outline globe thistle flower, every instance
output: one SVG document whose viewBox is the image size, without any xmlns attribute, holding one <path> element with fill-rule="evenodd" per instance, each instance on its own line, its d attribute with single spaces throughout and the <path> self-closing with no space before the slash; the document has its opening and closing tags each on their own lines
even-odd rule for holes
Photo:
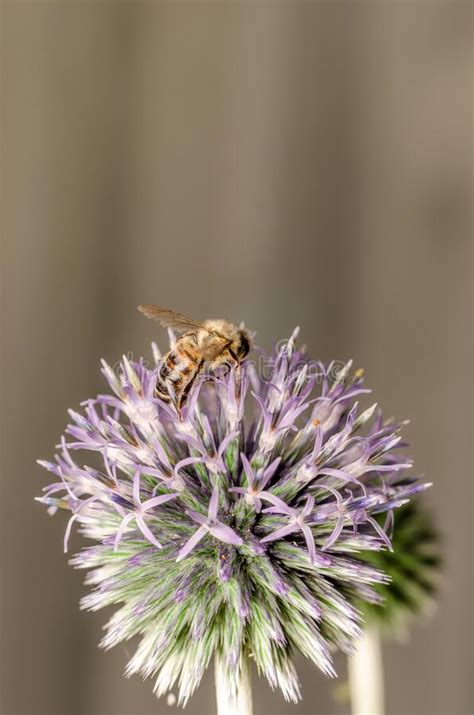
<svg viewBox="0 0 474 715">
<path fill-rule="evenodd" d="M 405 632 L 411 619 L 426 612 L 433 603 L 437 590 L 441 561 L 439 535 L 428 510 L 415 500 L 397 510 L 396 523 L 392 539 L 393 550 L 363 552 L 359 557 L 365 562 L 381 570 L 390 576 L 390 582 L 373 586 L 380 596 L 380 603 L 371 603 L 361 600 L 357 604 L 364 616 L 364 621 L 370 626 L 375 625 L 381 629 L 382 633 L 391 636 L 398 636 Z"/>
<path fill-rule="evenodd" d="M 85 547 L 70 561 L 75 567 L 87 569 L 91 592 L 81 601 L 82 608 L 95 610 L 112 605 L 118 607 L 108 623 L 101 645 L 107 649 L 138 634 L 142 639 L 125 672 L 155 677 L 155 692 L 160 696 L 178 683 L 180 702 L 186 703 L 214 655 L 219 660 L 230 692 L 236 692 L 247 657 L 252 657 L 259 672 L 290 701 L 301 696 L 292 655 L 299 650 L 327 675 L 335 675 L 331 652 L 338 649 L 349 652 L 359 633 L 360 612 L 353 602 L 379 602 L 377 585 L 388 581 L 383 571 L 361 558 L 361 552 L 392 549 L 387 531 L 394 511 L 425 486 L 407 474 L 412 461 L 400 455 L 402 423 L 385 422 L 375 405 L 360 411 L 357 399 L 366 393 L 361 370 L 351 373 L 351 362 L 343 367 L 312 362 L 295 345 L 295 335 L 264 360 L 262 375 L 250 361 L 228 372 L 207 376 L 197 380 L 181 413 L 153 396 L 160 355 L 154 345 L 155 366 L 124 358 L 117 372 L 103 362 L 102 370 L 111 391 L 85 402 L 81 412 L 70 411 L 71 419 L 53 462 L 39 462 L 55 476 L 40 499 L 51 514 L 61 509 L 70 513 L 63 544 L 66 551 L 73 524 L 94 544 Z"/>
</svg>

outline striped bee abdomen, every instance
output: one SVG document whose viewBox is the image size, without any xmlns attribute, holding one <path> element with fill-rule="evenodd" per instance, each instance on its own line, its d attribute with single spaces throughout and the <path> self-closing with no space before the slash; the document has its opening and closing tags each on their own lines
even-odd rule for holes
<svg viewBox="0 0 474 715">
<path fill-rule="evenodd" d="M 179 410 L 183 405 L 195 378 L 201 369 L 202 361 L 198 355 L 183 346 L 179 345 L 181 338 L 176 343 L 174 348 L 164 355 L 158 374 L 155 390 L 155 396 L 165 402 L 173 402 Z"/>
</svg>

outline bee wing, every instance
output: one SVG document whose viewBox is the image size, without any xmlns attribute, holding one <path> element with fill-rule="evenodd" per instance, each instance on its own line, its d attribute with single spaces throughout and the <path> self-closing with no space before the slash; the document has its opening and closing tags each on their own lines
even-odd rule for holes
<svg viewBox="0 0 474 715">
<path fill-rule="evenodd" d="M 205 326 L 201 323 L 193 320 L 177 312 L 168 309 L 153 305 L 145 304 L 147 305 L 139 305 L 138 310 L 144 314 L 148 318 L 158 320 L 163 327 L 174 329 L 181 332 L 185 332 L 191 328 L 205 330 Z"/>
</svg>

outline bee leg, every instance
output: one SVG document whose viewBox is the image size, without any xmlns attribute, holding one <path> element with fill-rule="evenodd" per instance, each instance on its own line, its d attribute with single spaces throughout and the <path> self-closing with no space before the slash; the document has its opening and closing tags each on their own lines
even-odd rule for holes
<svg viewBox="0 0 474 715">
<path fill-rule="evenodd" d="M 222 377 L 227 377 L 230 373 L 232 369 L 233 365 L 228 363 L 227 363 L 223 366 L 228 369 L 224 372 L 223 371 Z"/>
<path fill-rule="evenodd" d="M 165 392 L 162 387 L 160 387 L 157 385 L 154 392 L 154 396 L 159 399 L 163 402 L 168 404 L 172 401 L 168 392 Z"/>
<path fill-rule="evenodd" d="M 182 390 L 178 391 L 175 389 L 175 385 L 171 384 L 169 388 L 170 400 L 172 403 L 181 419 L 181 410 L 183 406 L 185 401 L 185 397 Z"/>
<path fill-rule="evenodd" d="M 229 353 L 233 359 L 233 363 L 229 364 L 229 373 L 234 366 L 235 370 L 235 389 L 236 397 L 237 401 L 240 401 L 241 393 L 241 371 L 240 373 L 241 366 L 241 362 L 232 350 L 229 347 Z"/>
<path fill-rule="evenodd" d="M 183 392 L 175 403 L 175 406 L 181 421 L 183 420 L 182 414 L 182 410 L 186 402 L 187 397 L 187 393 Z"/>
<path fill-rule="evenodd" d="M 201 381 L 200 379 L 201 384 L 208 382 L 212 382 L 214 380 L 214 376 L 212 375 L 204 375 L 206 376 L 202 376 Z"/>
</svg>

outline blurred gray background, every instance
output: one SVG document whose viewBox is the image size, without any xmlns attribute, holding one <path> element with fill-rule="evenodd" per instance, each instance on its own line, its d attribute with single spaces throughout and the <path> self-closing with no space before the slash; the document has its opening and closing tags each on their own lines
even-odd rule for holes
<svg viewBox="0 0 474 715">
<path fill-rule="evenodd" d="M 83 573 L 72 570 L 62 552 L 63 515 L 50 520 L 33 498 L 48 479 L 34 459 L 49 458 L 66 422 L 66 408 L 104 388 L 97 365 L 101 356 L 113 363 L 125 352 L 149 355 L 149 340 L 165 336 L 135 311 L 139 302 L 158 302 L 196 316 L 245 320 L 266 348 L 298 324 L 313 356 L 356 360 L 386 413 L 413 420 L 407 431 L 419 471 L 436 484 L 427 496 L 444 532 L 446 567 L 438 611 L 427 623 L 414 626 L 409 643 L 385 646 L 388 715 L 467 715 L 472 712 L 472 231 L 472 3 L 455 1 L 305 2 L 66 2 L 3 0 L 2 11 L 3 258 L 1 575 L 2 581 L 1 715 L 158 715 L 176 710 L 153 697 L 151 684 L 121 677 L 128 656 L 123 647 L 105 654 L 96 648 L 107 613 L 80 613 Z M 334 684 L 302 662 L 303 703 L 290 707 L 261 680 L 255 686 L 256 713 L 346 714 L 349 708 L 333 701 Z M 186 708 L 189 715 L 212 715 L 215 707 L 210 677 Z M 340 681 L 345 679 L 345 659 L 339 658 Z"/>
</svg>

